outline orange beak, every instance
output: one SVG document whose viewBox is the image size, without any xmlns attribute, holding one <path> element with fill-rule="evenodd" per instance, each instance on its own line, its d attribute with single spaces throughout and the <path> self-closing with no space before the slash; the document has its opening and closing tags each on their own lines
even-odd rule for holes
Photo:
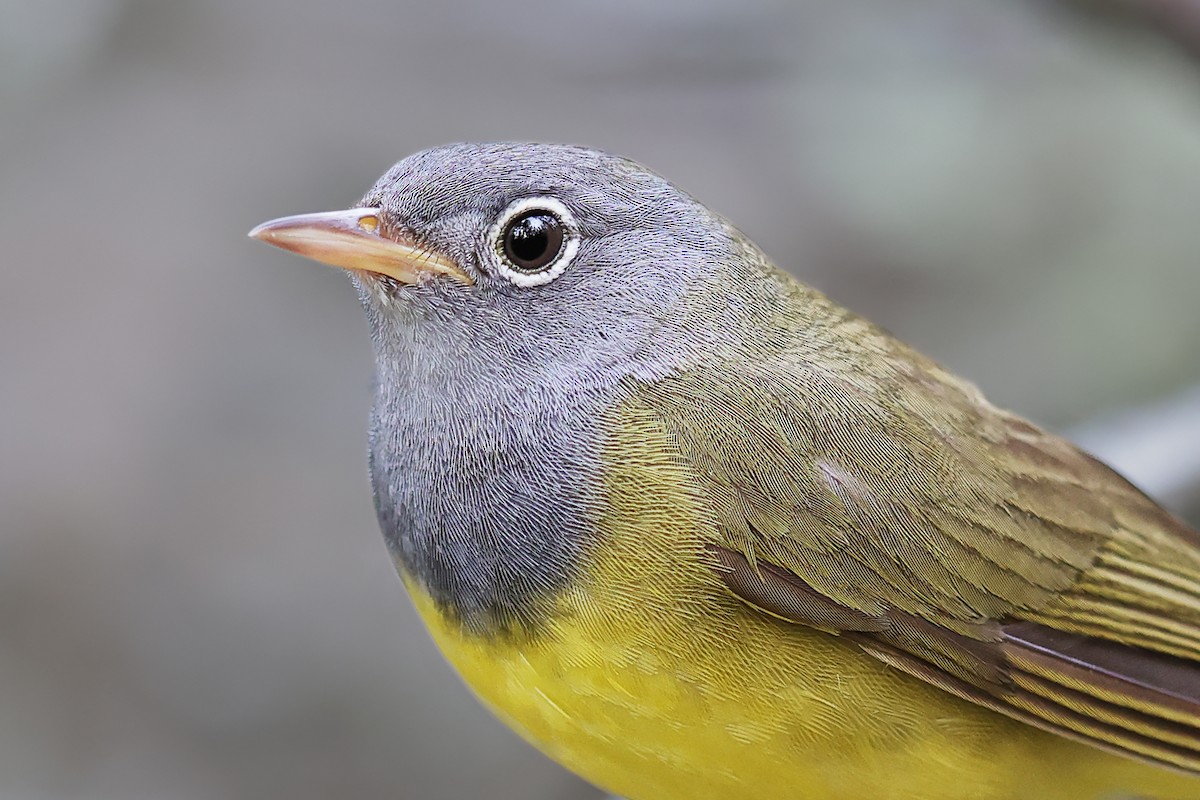
<svg viewBox="0 0 1200 800">
<path fill-rule="evenodd" d="M 384 235 L 380 232 L 379 208 L 356 208 L 347 210 L 291 216 L 268 221 L 250 231 L 249 236 L 337 268 L 386 276 L 404 284 L 413 284 L 427 276 L 445 276 L 468 285 L 475 281 L 455 263 L 439 253 L 422 248 L 412 241 Z"/>
</svg>

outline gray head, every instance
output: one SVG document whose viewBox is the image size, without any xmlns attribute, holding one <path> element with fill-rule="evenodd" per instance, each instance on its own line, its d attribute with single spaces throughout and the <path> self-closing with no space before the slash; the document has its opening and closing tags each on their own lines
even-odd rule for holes
<svg viewBox="0 0 1200 800">
<path fill-rule="evenodd" d="M 526 381 L 535 370 L 600 378 L 603 370 L 634 371 L 662 359 L 662 325 L 682 322 L 679 304 L 697 285 L 724 273 L 731 244 L 729 229 L 705 208 L 656 175 L 630 161 L 581 147 L 525 144 L 458 144 L 421 152 L 398 163 L 362 198 L 361 206 L 380 208 L 381 229 L 395 231 L 454 263 L 470 281 L 435 279 L 406 284 L 356 276 L 381 363 L 447 347 L 457 370 L 464 360 L 477 359 L 494 370 L 519 369 Z"/>
<path fill-rule="evenodd" d="M 658 176 L 629 161 L 580 147 L 528 144 L 457 144 L 421 152 L 398 163 L 349 211 L 288 218 L 263 225 L 252 235 L 351 271 L 370 321 L 378 371 L 371 437 L 372 468 L 381 525 L 401 564 L 442 606 L 472 627 L 530 627 L 549 596 L 566 581 L 592 533 L 601 490 L 602 419 L 633 382 L 650 381 L 705 358 L 777 290 L 749 244 L 719 218 Z"/>
</svg>

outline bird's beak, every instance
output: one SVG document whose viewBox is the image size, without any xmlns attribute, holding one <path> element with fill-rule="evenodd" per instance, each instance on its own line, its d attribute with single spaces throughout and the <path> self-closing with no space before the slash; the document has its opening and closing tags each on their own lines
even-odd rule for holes
<svg viewBox="0 0 1200 800">
<path fill-rule="evenodd" d="M 443 275 L 468 285 L 473 283 L 472 278 L 450 259 L 402 237 L 382 233 L 380 229 L 380 210 L 376 208 L 355 208 L 348 210 L 291 216 L 268 221 L 250 231 L 249 236 L 329 265 L 344 269 L 386 276 L 405 284 L 413 284 L 425 276 Z"/>
</svg>

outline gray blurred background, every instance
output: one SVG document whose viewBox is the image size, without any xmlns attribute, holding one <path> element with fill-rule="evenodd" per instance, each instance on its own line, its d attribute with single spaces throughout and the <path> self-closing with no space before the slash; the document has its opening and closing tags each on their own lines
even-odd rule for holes
<svg viewBox="0 0 1200 800">
<path fill-rule="evenodd" d="M 1200 77 L 1186 25 L 1130 3 L 933 0 L 539 3 L 284 2 L 112 0 L 0 0 L 0 654 L 0 797 L 21 800 L 179 798 L 589 798 L 596 793 L 532 751 L 476 706 L 425 637 L 393 573 L 371 513 L 363 447 L 371 367 L 363 319 L 345 276 L 246 240 L 249 227 L 272 216 L 348 206 L 392 162 L 417 149 L 452 140 L 514 138 L 588 143 L 641 159 L 736 222 L 784 266 L 980 383 L 994 399 L 1060 431 L 1090 421 L 1094 442 L 1106 441 L 1110 416 L 1173 396 L 1186 417 L 1200 396 L 1175 394 L 1200 382 Z M 1167 500 L 1196 519 L 1197 483 L 1176 482 Z"/>
</svg>

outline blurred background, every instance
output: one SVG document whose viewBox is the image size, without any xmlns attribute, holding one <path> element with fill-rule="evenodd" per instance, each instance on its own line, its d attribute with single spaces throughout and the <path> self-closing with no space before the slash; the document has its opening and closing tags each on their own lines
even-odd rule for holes
<svg viewBox="0 0 1200 800">
<path fill-rule="evenodd" d="M 345 276 L 245 239 L 248 228 L 272 216 L 349 206 L 392 162 L 418 149 L 452 140 L 516 138 L 588 143 L 644 161 L 736 222 L 784 266 L 978 382 L 993 399 L 1057 430 L 1075 431 L 1193 520 L 1200 518 L 1197 441 L 1200 373 L 1200 76 L 1196 3 L 921 0 L 539 3 L 78 0 L 0 0 L 0 714 L 0 797 L 21 800 L 263 798 L 591 798 L 596 792 L 550 764 L 483 712 L 442 662 L 412 614 L 375 527 L 363 457 L 371 365 L 364 322 Z"/>
</svg>

